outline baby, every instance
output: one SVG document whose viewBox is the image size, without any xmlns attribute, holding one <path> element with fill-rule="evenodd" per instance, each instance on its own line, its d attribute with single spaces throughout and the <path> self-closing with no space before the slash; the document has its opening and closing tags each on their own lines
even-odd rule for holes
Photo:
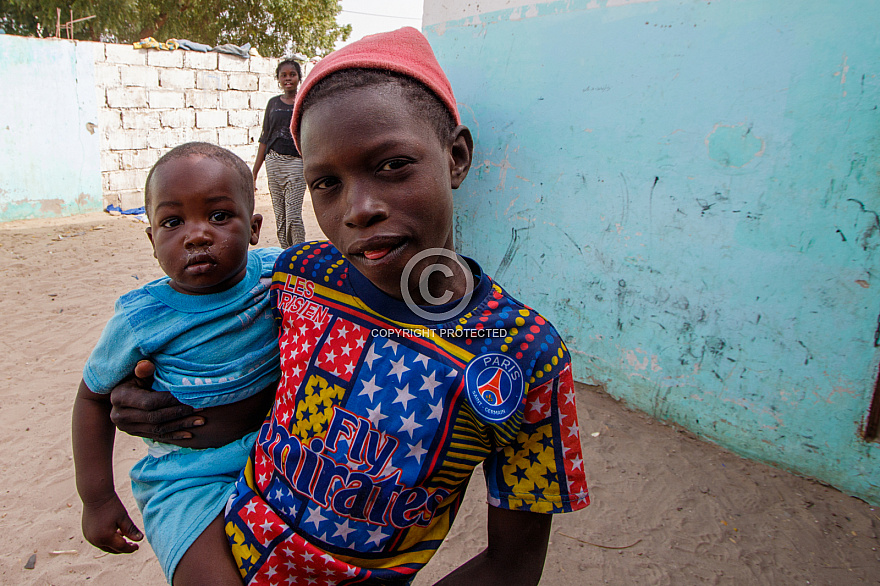
<svg viewBox="0 0 880 586">
<path fill-rule="evenodd" d="M 158 261 L 166 276 L 122 296 L 85 368 L 73 411 L 73 445 L 78 491 L 83 502 L 82 530 L 90 543 L 110 553 L 133 553 L 142 537 L 114 490 L 112 457 L 115 427 L 111 421 L 109 391 L 130 374 L 140 360 L 149 359 L 157 366 L 153 390 L 170 392 L 181 402 L 202 410 L 207 422 L 199 439 L 165 443 L 149 441 L 149 453 L 131 470 L 132 490 L 143 515 L 147 537 L 170 583 L 241 584 L 240 577 L 224 535 L 222 511 L 253 445 L 255 434 L 271 406 L 280 372 L 277 332 L 269 303 L 269 283 L 280 248 L 247 250 L 258 242 L 262 217 L 254 212 L 254 185 L 251 171 L 241 159 L 229 151 L 208 143 L 188 143 L 171 150 L 154 165 L 145 184 L 145 208 L 151 225 L 146 231 Z"/>
</svg>

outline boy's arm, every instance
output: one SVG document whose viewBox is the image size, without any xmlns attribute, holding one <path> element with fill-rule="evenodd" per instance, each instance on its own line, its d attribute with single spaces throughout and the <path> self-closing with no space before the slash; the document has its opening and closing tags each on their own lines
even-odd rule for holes
<svg viewBox="0 0 880 586">
<path fill-rule="evenodd" d="M 138 550 L 138 545 L 127 540 L 141 541 L 143 535 L 134 524 L 115 492 L 112 459 L 115 428 L 110 420 L 110 396 L 93 393 L 83 381 L 79 387 L 73 410 L 72 437 L 77 489 L 83 504 L 82 528 L 85 538 L 98 548 L 111 553 L 130 553 Z"/>
<path fill-rule="evenodd" d="M 489 505 L 488 514 L 488 545 L 485 550 L 438 582 L 437 586 L 471 585 L 476 584 L 491 586 L 536 586 L 541 578 L 548 544 L 552 520 L 552 515 L 525 511 L 509 510 Z"/>
</svg>

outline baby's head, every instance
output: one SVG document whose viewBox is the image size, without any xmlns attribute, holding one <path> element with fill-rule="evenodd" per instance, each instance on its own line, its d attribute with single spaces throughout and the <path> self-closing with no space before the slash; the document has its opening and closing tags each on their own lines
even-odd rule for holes
<svg viewBox="0 0 880 586">
<path fill-rule="evenodd" d="M 159 159 L 148 175 L 145 188 L 145 210 L 151 226 L 146 231 L 153 246 L 154 254 L 163 270 L 171 278 L 170 285 L 177 291 L 188 294 L 215 293 L 229 289 L 243 278 L 247 271 L 247 252 L 249 244 L 257 245 L 262 217 L 254 212 L 254 185 L 251 171 L 243 160 L 226 149 L 207 143 L 193 142 L 176 147 Z"/>
<path fill-rule="evenodd" d="M 413 28 L 366 37 L 328 56 L 312 69 L 298 93 L 290 128 L 303 156 L 304 173 L 319 224 L 330 240 L 362 274 L 388 295 L 401 299 L 401 277 L 408 262 L 417 255 L 421 260 L 406 273 L 412 277 L 403 284 L 417 303 L 440 297 L 436 292 L 452 291 L 454 296 L 464 294 L 465 277 L 461 266 L 442 252 L 454 251 L 452 190 L 458 188 L 470 168 L 473 146 L 469 130 L 461 125 L 452 90 L 426 39 Z M 425 268 L 438 262 L 449 270 L 434 271 L 425 291 L 418 280 Z"/>
</svg>

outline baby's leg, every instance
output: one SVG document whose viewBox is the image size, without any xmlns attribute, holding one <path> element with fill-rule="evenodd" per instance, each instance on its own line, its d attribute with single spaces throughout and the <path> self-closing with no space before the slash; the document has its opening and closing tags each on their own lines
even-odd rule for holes
<svg viewBox="0 0 880 586">
<path fill-rule="evenodd" d="M 201 585 L 220 586 L 241 586 L 243 582 L 238 568 L 232 556 L 229 544 L 224 529 L 224 517 L 222 512 L 203 532 L 190 547 L 183 556 L 175 569 L 173 577 L 173 586 L 197 586 Z"/>
</svg>

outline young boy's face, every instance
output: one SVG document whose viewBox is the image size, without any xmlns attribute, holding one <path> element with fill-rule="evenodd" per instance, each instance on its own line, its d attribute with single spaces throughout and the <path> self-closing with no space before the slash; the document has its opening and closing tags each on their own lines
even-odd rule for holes
<svg viewBox="0 0 880 586">
<path fill-rule="evenodd" d="M 417 115 L 397 85 L 353 89 L 318 101 L 304 112 L 299 133 L 305 174 L 319 225 L 330 240 L 361 273 L 387 294 L 401 299 L 401 276 L 408 261 L 419 252 L 434 248 L 453 250 L 453 213 L 452 192 L 465 178 L 471 161 L 472 147 L 469 131 L 461 125 L 446 142 L 441 141 L 430 122 Z M 464 275 L 459 269 L 453 283 L 444 283 L 444 288 L 460 295 L 464 294 Z M 408 287 L 417 304 L 423 297 L 419 294 L 418 273 L 415 269 Z M 425 262 L 450 262 L 446 257 L 435 257 Z"/>
<path fill-rule="evenodd" d="M 242 190 L 234 169 L 219 160 L 199 155 L 193 155 L 168 161 L 155 171 L 151 180 L 150 227 L 146 230 L 162 270 L 171 278 L 170 286 L 183 294 L 204 294 L 224 291 L 239 282 L 246 275 L 248 244 L 257 244 L 262 217 L 252 214 L 246 195 Z"/>
</svg>

